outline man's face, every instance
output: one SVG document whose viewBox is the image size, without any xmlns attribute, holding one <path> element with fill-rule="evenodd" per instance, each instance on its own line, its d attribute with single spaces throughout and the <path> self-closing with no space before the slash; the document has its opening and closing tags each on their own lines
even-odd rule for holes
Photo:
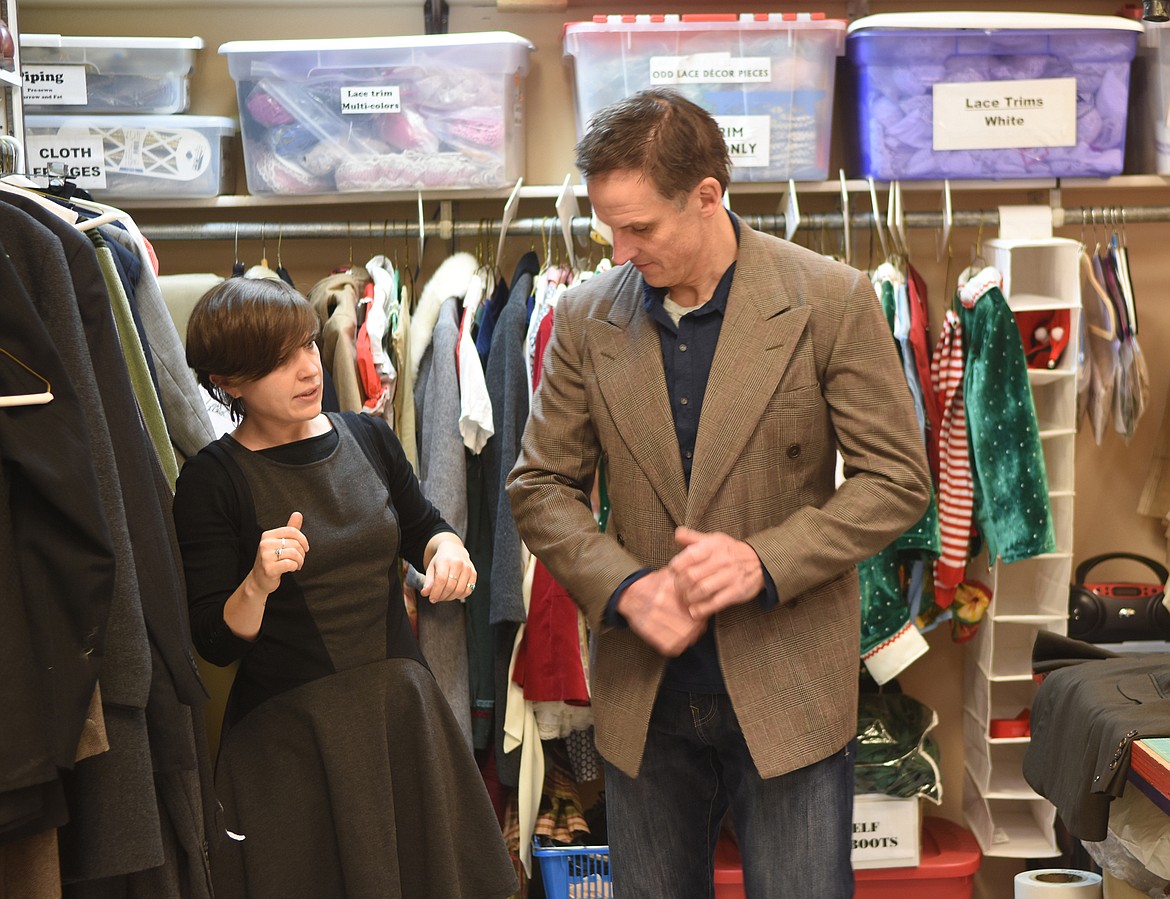
<svg viewBox="0 0 1170 899">
<path fill-rule="evenodd" d="M 664 198 L 653 185 L 638 172 L 622 170 L 590 178 L 587 187 L 590 202 L 599 219 L 611 227 L 613 234 L 612 262 L 616 266 L 630 261 L 652 287 L 669 288 L 691 282 L 695 273 L 702 269 L 703 256 L 699 238 L 700 213 L 697 190 L 688 195 L 683 206 Z"/>
</svg>

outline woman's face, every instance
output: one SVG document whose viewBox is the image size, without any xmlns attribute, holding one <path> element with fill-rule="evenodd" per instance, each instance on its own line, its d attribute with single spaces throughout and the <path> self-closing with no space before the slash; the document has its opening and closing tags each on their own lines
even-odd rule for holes
<svg viewBox="0 0 1170 899">
<path fill-rule="evenodd" d="M 225 386 L 230 394 L 242 398 L 246 415 L 254 424 L 294 424 L 312 420 L 321 413 L 322 393 L 322 366 L 316 341 L 311 340 L 304 345 L 295 349 L 281 365 L 262 377 Z"/>
</svg>

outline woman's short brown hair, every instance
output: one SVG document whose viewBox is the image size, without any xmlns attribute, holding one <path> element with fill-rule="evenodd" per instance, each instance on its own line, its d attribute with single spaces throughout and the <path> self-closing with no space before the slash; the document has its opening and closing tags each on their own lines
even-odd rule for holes
<svg viewBox="0 0 1170 899">
<path fill-rule="evenodd" d="M 588 132 L 575 147 L 576 164 L 584 180 L 622 170 L 641 172 L 665 199 L 677 202 L 706 177 L 714 177 L 726 193 L 730 182 L 730 159 L 725 140 L 717 122 L 707 111 L 673 90 L 656 88 L 642 91 L 602 109 L 591 118 Z"/>
<path fill-rule="evenodd" d="M 192 309 L 187 326 L 186 359 L 201 385 L 229 409 L 233 420 L 241 420 L 245 413 L 242 402 L 211 381 L 213 376 L 228 382 L 252 381 L 267 375 L 285 362 L 296 349 L 317 338 L 320 331 L 319 318 L 302 295 L 283 281 L 235 277 L 224 281 L 204 294 Z"/>
</svg>

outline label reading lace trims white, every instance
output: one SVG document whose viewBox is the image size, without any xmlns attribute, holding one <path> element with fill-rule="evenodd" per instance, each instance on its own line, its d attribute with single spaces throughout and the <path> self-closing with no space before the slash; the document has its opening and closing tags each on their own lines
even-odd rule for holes
<svg viewBox="0 0 1170 899">
<path fill-rule="evenodd" d="M 38 65 L 22 64 L 22 97 L 25 103 L 32 105 L 85 105 L 88 101 L 86 71 L 85 66 L 55 65 Z"/>
<path fill-rule="evenodd" d="M 770 139 L 771 129 L 771 119 L 767 116 L 715 116 L 724 138 L 732 164 L 738 167 L 755 167 L 771 165 Z"/>
<path fill-rule="evenodd" d="M 1046 79 L 935 84 L 933 88 L 933 147 L 934 151 L 1076 146 L 1077 82 L 1075 78 Z"/>
<path fill-rule="evenodd" d="M 399 85 L 385 86 L 341 87 L 340 92 L 341 114 L 401 113 L 401 106 Z"/>
<path fill-rule="evenodd" d="M 47 185 L 51 177 L 65 177 L 79 187 L 87 189 L 103 189 L 107 187 L 105 158 L 102 139 L 98 137 L 64 136 L 38 136 L 30 135 L 27 140 L 29 160 L 29 176 Z"/>
<path fill-rule="evenodd" d="M 772 80 L 772 57 L 732 57 L 731 53 L 721 52 L 672 57 L 651 57 L 650 64 L 651 85 L 718 83 L 766 83 Z"/>
</svg>

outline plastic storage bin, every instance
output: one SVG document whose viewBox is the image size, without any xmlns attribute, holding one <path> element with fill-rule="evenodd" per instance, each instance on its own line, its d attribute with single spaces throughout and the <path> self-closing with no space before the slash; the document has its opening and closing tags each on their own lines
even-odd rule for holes
<svg viewBox="0 0 1170 899">
<path fill-rule="evenodd" d="M 974 836 L 961 826 L 943 818 L 928 816 L 923 819 L 920 864 L 914 868 L 878 868 L 855 871 L 855 899 L 969 899 L 973 894 L 974 876 L 980 865 L 982 856 Z M 739 853 L 734 844 L 724 836 L 717 845 L 714 874 L 716 899 L 744 899 L 745 895 Z"/>
<path fill-rule="evenodd" d="M 501 188 L 511 186 L 524 172 L 524 105 L 523 80 L 532 43 L 506 31 L 473 34 L 314 40 L 228 42 L 220 47 L 237 87 L 248 189 L 253 194 L 306 194 L 427 189 Z"/>
<path fill-rule="evenodd" d="M 21 34 L 19 38 L 23 78 L 22 99 L 26 111 L 53 114 L 61 113 L 114 114 L 171 114 L 185 111 L 188 106 L 188 78 L 203 42 L 201 38 L 64 36 L 57 34 Z"/>
<path fill-rule="evenodd" d="M 582 846 L 544 847 L 534 841 L 533 856 L 539 860 L 546 899 L 612 899 L 608 846 Z"/>
<path fill-rule="evenodd" d="M 165 116 L 39 116 L 25 116 L 28 171 L 36 179 L 47 179 L 52 173 L 63 174 L 99 199 L 212 197 L 233 189 L 227 144 L 237 131 L 234 119 L 188 115 Z"/>
<path fill-rule="evenodd" d="M 1032 13 L 939 12 L 882 14 L 861 18 L 850 25 L 846 42 L 856 114 L 860 174 L 881 180 L 1109 177 L 1123 170 L 1130 70 L 1142 24 L 1121 17 Z"/>
<path fill-rule="evenodd" d="M 1138 174 L 1170 174 L 1170 23 L 1144 22 L 1145 28 L 1132 69 L 1131 84 L 1134 99 L 1128 148 L 1127 171 Z"/>
<path fill-rule="evenodd" d="M 594 112 L 640 90 L 658 86 L 672 87 L 713 114 L 724 131 L 733 163 L 733 181 L 823 180 L 827 177 L 836 61 L 843 51 L 846 23 L 808 14 L 764 14 L 756 15 L 715 15 L 601 16 L 590 22 L 568 23 L 564 30 L 564 52 L 573 59 L 578 136 L 583 135 Z"/>
</svg>

